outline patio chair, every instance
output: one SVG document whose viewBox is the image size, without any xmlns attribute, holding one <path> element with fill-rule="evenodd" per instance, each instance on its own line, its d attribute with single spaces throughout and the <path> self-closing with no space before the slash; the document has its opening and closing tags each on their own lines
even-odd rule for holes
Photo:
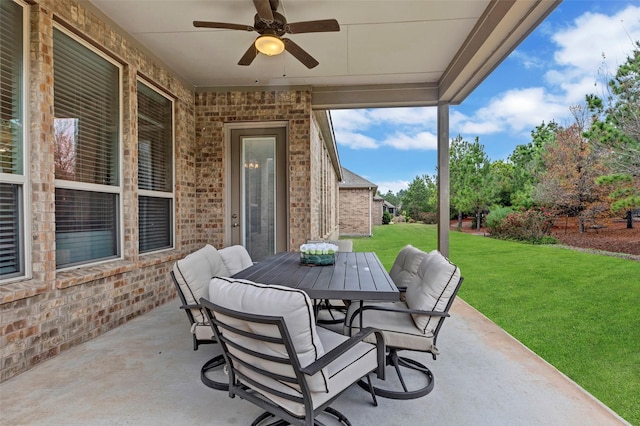
<svg viewBox="0 0 640 426">
<path fill-rule="evenodd" d="M 365 376 L 370 384 L 369 373 L 375 371 L 383 379 L 385 349 L 381 334 L 375 330 L 367 328 L 350 338 L 339 333 L 315 326 L 313 305 L 306 292 L 282 286 L 267 285 L 241 280 L 214 278 L 210 286 L 211 302 L 203 298 L 200 302 L 221 345 L 228 366 L 230 398 L 238 396 L 260 407 L 266 411 L 254 421 L 254 425 L 273 417 L 280 419 L 273 424 L 313 425 L 318 415 L 324 412 L 346 424 L 350 424 L 344 415 L 328 406 L 346 389 Z M 366 337 L 375 338 L 376 345 L 361 341 Z M 373 389 L 369 387 L 374 405 L 378 405 Z"/>
<path fill-rule="evenodd" d="M 434 378 L 432 372 L 423 364 L 411 358 L 400 356 L 400 351 L 413 351 L 430 353 L 434 361 L 439 353 L 436 342 L 445 318 L 450 316 L 449 310 L 463 280 L 459 268 L 436 250 L 426 253 L 412 247 L 406 247 L 400 253 L 394 267 L 392 276 L 399 280 L 399 286 L 406 289 L 404 296 L 400 302 L 350 304 L 345 325 L 345 332 L 348 336 L 359 330 L 361 326 L 378 328 L 383 333 L 387 350 L 386 365 L 394 367 L 398 380 L 375 384 L 374 391 L 378 396 L 395 399 L 414 399 L 428 394 L 434 387 Z M 418 374 L 418 384 L 407 385 L 407 375 L 411 372 L 413 381 Z"/>
<path fill-rule="evenodd" d="M 184 310 L 188 318 L 192 335 L 194 351 L 198 349 L 199 345 L 217 343 L 204 311 L 198 302 L 201 297 L 208 297 L 210 279 L 215 276 L 230 276 L 229 272 L 218 250 L 209 244 L 188 255 L 175 263 L 170 274 L 174 283 L 181 302 L 180 309 Z M 211 370 L 218 369 L 224 365 L 224 357 L 220 354 L 206 362 L 201 369 L 201 379 L 204 384 L 215 389 L 227 390 L 227 384 L 214 381 L 205 374 Z"/>
<path fill-rule="evenodd" d="M 230 277 L 241 271 L 253 265 L 252 258 L 244 246 L 240 245 L 232 245 L 219 250 L 219 253 L 229 273 Z"/>
</svg>

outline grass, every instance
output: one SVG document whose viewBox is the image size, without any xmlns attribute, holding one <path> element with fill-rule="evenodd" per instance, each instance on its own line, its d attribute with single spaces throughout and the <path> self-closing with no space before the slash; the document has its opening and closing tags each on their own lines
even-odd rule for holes
<svg viewBox="0 0 640 426">
<path fill-rule="evenodd" d="M 581 252 L 559 247 L 534 245 L 485 238 L 454 231 L 450 233 L 450 259 L 459 266 L 465 279 L 458 295 L 632 424 L 640 424 L 640 262 L 601 255 Z M 355 251 L 375 251 L 386 268 L 390 269 L 397 254 L 407 243 L 426 251 L 437 248 L 436 227 L 432 225 L 412 224 L 395 224 L 375 227 L 373 238 L 353 238 Z"/>
</svg>

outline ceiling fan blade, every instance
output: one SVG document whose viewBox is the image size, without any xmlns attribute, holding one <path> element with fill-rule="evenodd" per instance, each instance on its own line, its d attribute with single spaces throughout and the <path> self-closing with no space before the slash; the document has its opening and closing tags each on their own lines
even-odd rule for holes
<svg viewBox="0 0 640 426">
<path fill-rule="evenodd" d="M 336 19 L 328 19 L 324 20 L 319 20 L 300 22 L 292 23 L 288 23 L 285 28 L 285 32 L 293 34 L 305 33 L 320 32 L 327 32 L 340 31 L 340 26 Z"/>
<path fill-rule="evenodd" d="M 271 8 L 270 0 L 253 0 L 257 13 L 261 20 L 266 23 L 271 23 L 274 21 L 273 12 Z"/>
<path fill-rule="evenodd" d="M 285 49 L 308 68 L 310 69 L 315 67 L 320 63 L 310 55 L 292 40 L 283 38 L 282 40 L 285 44 Z"/>
<path fill-rule="evenodd" d="M 205 21 L 193 21 L 194 27 L 205 28 L 229 29 L 234 30 L 254 31 L 254 28 L 252 26 L 239 24 L 225 23 Z"/>
<path fill-rule="evenodd" d="M 240 60 L 239 59 L 238 65 L 247 66 L 251 64 L 257 55 L 258 53 L 257 49 L 253 43 L 252 43 Z"/>
</svg>

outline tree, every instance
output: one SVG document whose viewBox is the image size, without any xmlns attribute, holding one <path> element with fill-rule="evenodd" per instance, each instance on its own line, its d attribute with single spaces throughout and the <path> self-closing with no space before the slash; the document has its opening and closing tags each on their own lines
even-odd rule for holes
<svg viewBox="0 0 640 426">
<path fill-rule="evenodd" d="M 609 208 L 606 195 L 606 188 L 596 183 L 597 178 L 607 173 L 601 154 L 591 149 L 589 142 L 584 137 L 584 109 L 580 107 L 572 107 L 575 121 L 572 125 L 566 128 L 560 128 L 556 131 L 555 142 L 546 144 L 542 158 L 545 170 L 533 193 L 535 201 L 542 205 L 556 208 L 568 216 L 578 215 L 580 220 L 580 232 L 584 232 L 584 224 L 586 219 L 595 220 L 600 214 Z"/>
<path fill-rule="evenodd" d="M 608 161 L 612 174 L 598 181 L 613 187 L 611 197 L 614 201 L 611 205 L 613 211 L 626 210 L 627 227 L 632 229 L 633 225 L 632 211 L 640 206 L 640 43 L 636 42 L 632 53 L 618 69 L 615 76 L 607 83 L 608 92 L 605 99 L 592 94 L 587 96 L 587 103 L 593 115 L 593 121 L 590 128 L 586 134 L 593 144 L 595 149 L 606 153 Z"/>
<path fill-rule="evenodd" d="M 458 228 L 462 227 L 462 217 L 464 213 L 474 213 L 477 219 L 476 224 L 480 229 L 483 213 L 497 198 L 498 189 L 491 173 L 491 163 L 477 137 L 473 143 L 466 142 L 460 135 L 451 141 L 450 152 L 450 196 L 451 206 L 458 214 Z"/>
<path fill-rule="evenodd" d="M 416 176 L 404 193 L 402 200 L 402 208 L 406 211 L 408 216 L 416 220 L 420 217 L 422 213 L 435 211 L 434 199 L 437 196 L 434 192 L 436 191 L 435 184 L 432 178 L 427 175 L 421 176 Z"/>
<path fill-rule="evenodd" d="M 511 199 L 513 191 L 514 178 L 515 174 L 515 168 L 513 164 L 502 160 L 498 160 L 491 163 L 491 173 L 495 180 L 497 191 L 497 197 L 496 201 L 499 206 L 511 206 Z"/>
<path fill-rule="evenodd" d="M 531 132 L 532 140 L 529 144 L 523 145 L 517 145 L 508 160 L 514 165 L 514 171 L 512 184 L 511 203 L 512 206 L 528 209 L 534 206 L 534 201 L 532 194 L 535 187 L 540 181 L 543 170 L 542 155 L 546 145 L 554 141 L 558 125 L 553 121 L 546 124 L 544 122 Z"/>
<path fill-rule="evenodd" d="M 386 194 L 377 193 L 379 194 L 384 200 L 392 204 L 397 207 L 398 207 L 399 201 L 398 197 L 390 190 L 388 190 Z"/>
</svg>

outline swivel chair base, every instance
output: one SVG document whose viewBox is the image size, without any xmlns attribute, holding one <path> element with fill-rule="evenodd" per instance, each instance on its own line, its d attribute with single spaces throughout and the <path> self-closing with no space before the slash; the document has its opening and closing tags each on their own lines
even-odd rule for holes
<svg viewBox="0 0 640 426">
<path fill-rule="evenodd" d="M 419 398 L 428 394 L 433 390 L 434 384 L 434 377 L 431 371 L 424 365 L 412 359 L 398 356 L 397 351 L 392 349 L 387 355 L 386 360 L 386 365 L 394 367 L 402 386 L 402 390 L 391 389 L 378 386 L 373 386 L 373 390 L 376 395 L 384 398 L 406 400 Z M 423 374 L 427 384 L 417 389 L 408 389 L 401 371 L 401 367 L 416 371 Z M 357 385 L 368 391 L 370 386 L 364 380 L 360 380 Z"/>
<path fill-rule="evenodd" d="M 205 374 L 208 372 L 215 369 L 222 369 L 226 364 L 223 355 L 219 355 L 207 361 L 202 367 L 201 370 L 201 380 L 205 386 L 218 390 L 229 391 L 229 386 L 228 381 L 222 382 L 214 381 Z"/>
</svg>

